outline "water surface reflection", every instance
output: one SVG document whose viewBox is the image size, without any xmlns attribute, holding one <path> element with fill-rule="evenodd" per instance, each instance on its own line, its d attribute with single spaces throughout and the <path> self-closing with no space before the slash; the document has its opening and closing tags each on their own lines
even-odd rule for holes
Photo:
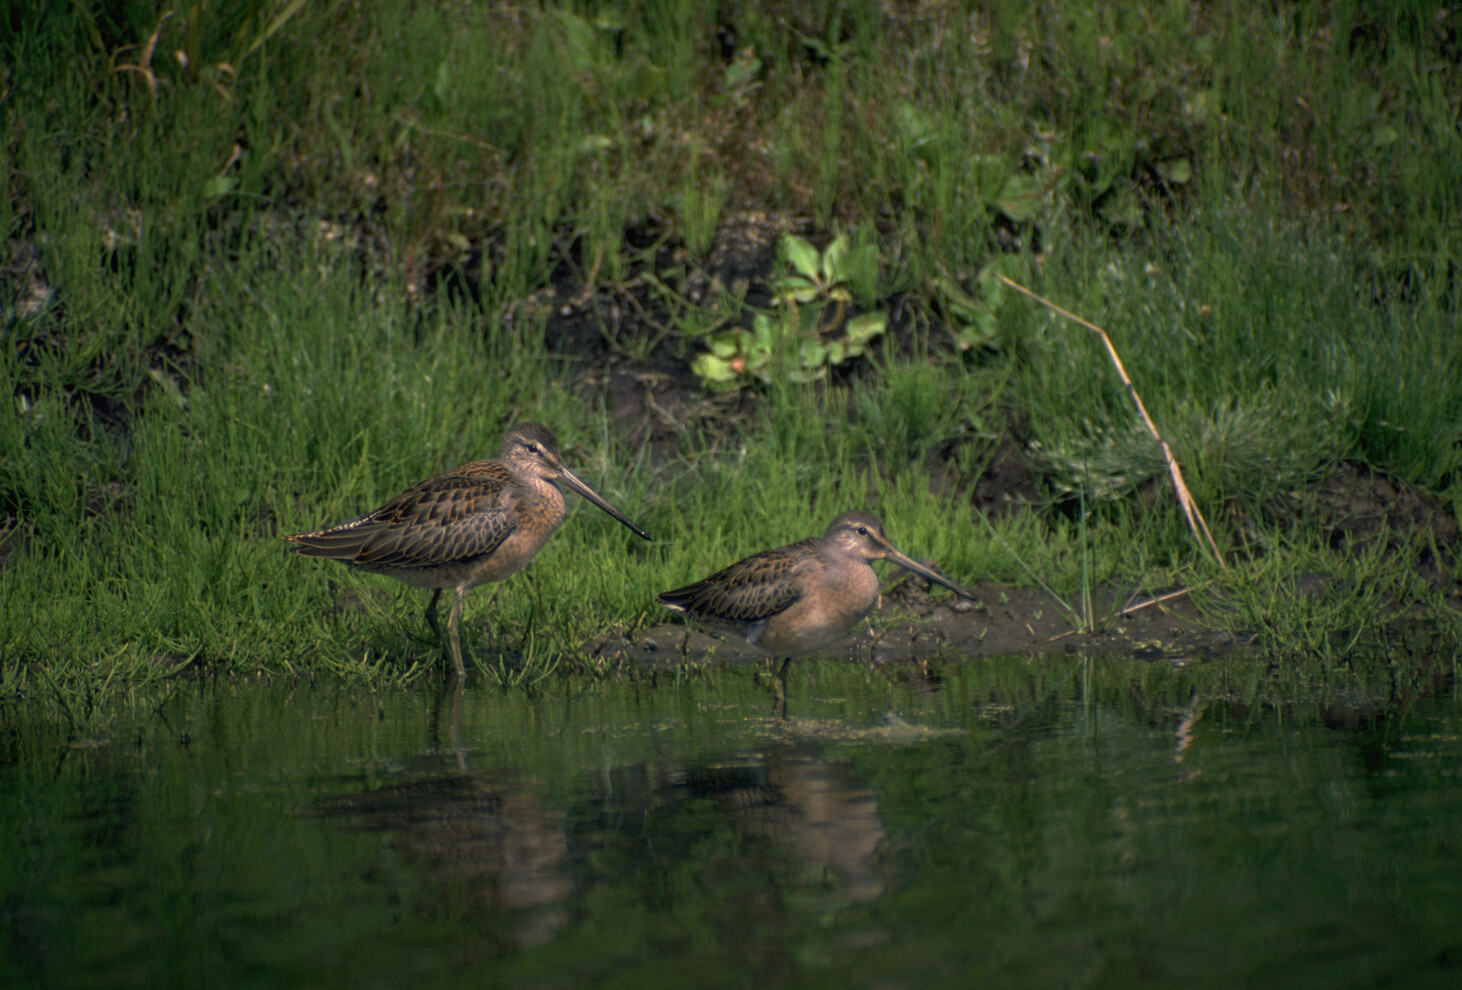
<svg viewBox="0 0 1462 990">
<path fill-rule="evenodd" d="M 1345 676 L 1276 694 L 1262 667 L 1231 664 L 1190 669 L 1057 657 L 947 666 L 930 676 L 812 661 L 793 670 L 797 718 L 767 719 L 771 698 L 739 669 L 669 685 L 569 684 L 554 693 L 371 694 L 320 685 L 288 691 L 247 684 L 187 684 L 77 735 L 11 707 L 0 743 L 0 985 L 491 985 L 914 986 L 1462 985 L 1462 708 L 1451 673 L 1380 690 Z"/>
<path fill-rule="evenodd" d="M 504 938 L 509 948 L 524 949 L 547 942 L 570 920 L 566 905 L 573 885 L 566 868 L 568 845 L 563 826 L 564 813 L 549 806 L 541 795 L 514 785 L 512 772 L 460 771 L 449 776 L 424 779 L 329 799 L 316 807 L 321 816 L 345 818 L 358 827 L 388 831 L 402 864 L 420 876 L 407 910 L 425 917 L 468 915 L 505 918 Z"/>
<path fill-rule="evenodd" d="M 508 949 L 526 949 L 548 941 L 569 922 L 575 897 L 584 898 L 590 885 L 633 877 L 652 886 L 659 869 L 694 854 L 703 884 L 748 890 L 762 925 L 783 898 L 799 899 L 803 907 L 815 899 L 821 911 L 875 900 L 887 890 L 890 870 L 881 853 L 888 835 L 878 817 L 875 793 L 853 781 L 847 761 L 823 759 L 808 751 L 775 748 L 761 755 L 679 767 L 633 764 L 616 767 L 609 781 L 590 777 L 581 788 L 582 800 L 569 811 L 553 808 L 543 788 L 513 769 L 461 770 L 324 799 L 313 812 L 356 828 L 389 832 L 393 853 L 417 878 L 407 910 L 424 916 L 501 917 L 498 933 Z M 676 848 L 677 838 L 696 845 L 719 840 L 716 854 Z M 382 884 L 395 885 L 395 876 L 381 876 Z"/>
</svg>

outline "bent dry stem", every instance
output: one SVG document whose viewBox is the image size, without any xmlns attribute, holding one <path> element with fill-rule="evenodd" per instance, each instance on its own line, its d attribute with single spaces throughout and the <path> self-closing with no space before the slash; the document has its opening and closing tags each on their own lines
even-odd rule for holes
<svg viewBox="0 0 1462 990">
<path fill-rule="evenodd" d="M 1000 281 L 1058 314 L 1096 334 L 1102 343 L 1125 389 L 1146 429 L 1158 444 L 1169 472 L 1177 499 L 1190 528 L 1201 546 L 1211 554 L 1222 569 L 1228 567 L 1212 536 L 1201 512 L 1188 489 L 1179 466 L 1169 445 L 1153 423 L 1110 338 L 1101 327 L 1063 308 L 1000 273 Z"/>
</svg>

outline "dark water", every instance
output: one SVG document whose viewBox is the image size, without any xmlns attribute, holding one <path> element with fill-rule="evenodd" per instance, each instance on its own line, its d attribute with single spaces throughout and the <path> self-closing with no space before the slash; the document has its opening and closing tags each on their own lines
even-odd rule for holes
<svg viewBox="0 0 1462 990">
<path fill-rule="evenodd" d="M 535 697 L 480 688 L 461 696 L 191 682 L 94 718 L 85 738 L 10 707 L 0 751 L 0 986 L 205 987 L 587 986 L 1462 987 L 1462 700 L 1450 674 L 1384 690 L 1349 685 L 1341 675 L 1279 697 L 1259 666 L 1167 666 L 1060 658 L 951 664 L 934 677 L 825 661 L 794 668 L 787 720 L 771 719 L 772 695 L 743 668 L 657 684 L 560 685 Z"/>
</svg>

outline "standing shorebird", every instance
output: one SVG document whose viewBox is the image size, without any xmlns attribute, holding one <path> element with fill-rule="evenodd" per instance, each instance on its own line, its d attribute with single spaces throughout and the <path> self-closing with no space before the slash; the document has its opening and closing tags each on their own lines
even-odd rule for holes
<svg viewBox="0 0 1462 990">
<path fill-rule="evenodd" d="M 784 679 L 792 657 L 817 651 L 837 641 L 871 610 L 879 595 L 879 580 L 870 563 L 886 559 L 967 599 L 976 599 L 935 570 L 910 558 L 893 546 L 879 520 L 869 512 L 851 511 L 835 517 L 821 538 L 811 538 L 751 555 L 698 582 L 657 596 L 660 604 L 717 630 L 734 633 L 773 656 L 785 657 L 779 676 Z"/>
<path fill-rule="evenodd" d="M 519 423 L 502 438 L 497 459 L 475 461 L 417 483 L 369 514 L 327 529 L 284 537 L 300 555 L 336 559 L 365 571 L 396 578 L 412 586 L 433 589 L 426 619 L 450 658 L 457 680 L 466 679 L 458 634 L 465 592 L 476 586 L 505 579 L 527 565 L 565 517 L 565 502 L 557 483 L 562 482 L 641 537 L 650 536 L 562 465 L 556 438 L 549 429 L 537 423 Z M 454 589 L 457 594 L 449 612 L 448 636 L 443 639 L 436 614 L 443 589 Z"/>
</svg>

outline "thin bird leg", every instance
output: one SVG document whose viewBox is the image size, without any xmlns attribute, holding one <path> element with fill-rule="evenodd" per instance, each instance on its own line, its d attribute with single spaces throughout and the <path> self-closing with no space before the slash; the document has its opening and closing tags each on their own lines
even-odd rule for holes
<svg viewBox="0 0 1462 990">
<path fill-rule="evenodd" d="M 448 624 L 448 640 L 449 654 L 453 664 L 453 671 L 457 682 L 464 682 L 466 677 L 460 644 L 460 619 L 463 606 L 464 592 L 459 590 L 449 611 Z"/>
<path fill-rule="evenodd" d="M 780 668 L 773 679 L 774 704 L 773 713 L 774 718 L 786 720 L 787 714 L 787 707 L 786 694 L 788 673 L 792 658 L 789 656 L 784 659 Z"/>
</svg>

